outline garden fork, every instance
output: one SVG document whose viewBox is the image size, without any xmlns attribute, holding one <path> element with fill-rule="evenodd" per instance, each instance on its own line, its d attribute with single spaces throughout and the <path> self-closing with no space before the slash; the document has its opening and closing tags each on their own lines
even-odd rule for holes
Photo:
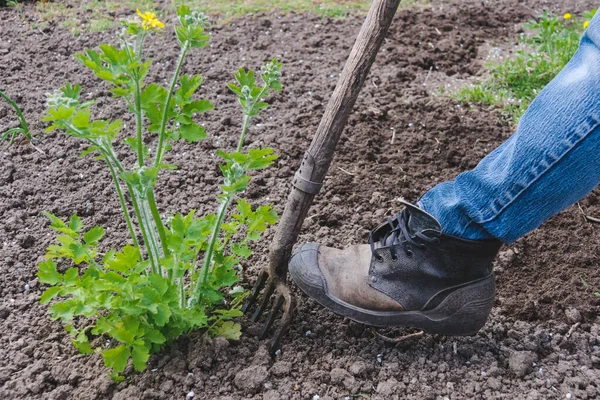
<svg viewBox="0 0 600 400">
<path fill-rule="evenodd" d="M 292 188 L 270 249 L 269 258 L 269 266 L 262 271 L 252 290 L 249 298 L 242 310 L 245 314 L 255 304 L 264 286 L 265 290 L 251 319 L 255 323 L 268 306 L 274 293 L 276 294 L 271 311 L 260 334 L 261 339 L 265 337 L 282 307 L 283 313 L 280 324 L 271 341 L 270 350 L 272 354 L 279 348 L 279 340 L 291 322 L 294 302 L 291 292 L 286 283 L 289 259 L 303 223 L 314 198 L 319 192 L 333 157 L 334 151 L 349 115 L 382 43 L 401 0 L 374 0 L 371 6 L 333 93 L 311 143 L 292 182 Z"/>
</svg>

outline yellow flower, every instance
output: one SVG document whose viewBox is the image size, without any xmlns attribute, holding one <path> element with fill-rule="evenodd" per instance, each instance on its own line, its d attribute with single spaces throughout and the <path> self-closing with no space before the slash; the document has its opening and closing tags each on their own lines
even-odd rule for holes
<svg viewBox="0 0 600 400">
<path fill-rule="evenodd" d="M 585 21 L 583 24 L 583 28 L 586 29 L 589 25 L 590 21 Z"/>
<path fill-rule="evenodd" d="M 565 20 L 571 19 L 572 18 L 572 14 L 568 13 L 565 13 L 563 17 L 564 17 Z"/>
<path fill-rule="evenodd" d="M 142 28 L 145 30 L 161 30 L 166 26 L 156 17 L 155 13 L 147 12 L 142 13 L 138 8 L 136 11 L 138 16 L 142 19 Z"/>
</svg>

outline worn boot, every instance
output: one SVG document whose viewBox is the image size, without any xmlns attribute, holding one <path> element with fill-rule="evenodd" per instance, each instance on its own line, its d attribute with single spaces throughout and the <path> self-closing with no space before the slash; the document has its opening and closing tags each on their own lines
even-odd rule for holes
<svg viewBox="0 0 600 400">
<path fill-rule="evenodd" d="M 343 250 L 322 246 L 316 243 L 306 243 L 295 252 L 290 261 L 289 270 L 294 281 L 304 292 L 324 306 L 335 312 L 358 322 L 378 326 L 410 326 L 432 333 L 448 335 L 472 335 L 485 324 L 494 302 L 495 286 L 492 262 L 502 243 L 496 240 L 473 241 L 443 234 L 439 223 L 434 217 L 412 204 L 404 202 L 405 208 L 393 219 L 389 220 L 370 233 L 370 244 L 351 246 Z"/>
</svg>

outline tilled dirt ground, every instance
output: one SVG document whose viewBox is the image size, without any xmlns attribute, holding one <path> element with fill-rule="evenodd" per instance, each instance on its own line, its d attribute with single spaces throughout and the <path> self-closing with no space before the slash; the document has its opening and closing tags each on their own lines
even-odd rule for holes
<svg viewBox="0 0 600 400">
<path fill-rule="evenodd" d="M 59 133 L 41 136 L 45 94 L 69 81 L 80 82 L 87 96 L 96 100 L 99 117 L 124 117 L 121 105 L 110 99 L 108 89 L 72 59 L 73 53 L 114 40 L 114 32 L 76 36 L 52 26 L 43 29 L 31 28 L 38 17 L 30 4 L 20 14 L 14 9 L 0 8 L 0 87 L 22 105 L 44 154 L 25 144 L 0 145 L 0 394 L 7 399 L 183 399 L 193 394 L 195 399 L 328 399 L 361 398 L 383 399 L 550 398 L 594 399 L 600 397 L 600 325 L 597 318 L 600 302 L 591 292 L 600 287 L 600 233 L 597 226 L 585 221 L 582 213 L 600 216 L 598 190 L 511 246 L 504 246 L 495 263 L 498 287 L 496 304 L 489 322 L 477 336 L 460 338 L 427 335 L 397 345 L 384 341 L 369 328 L 335 316 L 296 291 L 298 303 L 293 325 L 276 360 L 267 355 L 267 342 L 256 339 L 257 326 L 244 322 L 244 336 L 237 343 L 190 334 L 152 358 L 146 373 L 132 373 L 124 383 L 112 384 L 99 356 L 78 356 L 61 324 L 49 321 L 46 306 L 38 305 L 42 288 L 36 281 L 37 264 L 54 237 L 40 211 L 47 210 L 64 217 L 77 212 L 87 225 L 100 224 L 108 229 L 105 246 L 122 246 L 126 231 L 108 174 L 101 163 L 77 157 L 84 145 Z M 520 30 L 518 25 L 545 9 L 558 13 L 590 10 L 594 2 L 530 1 L 505 0 L 497 2 L 435 0 L 430 7 L 399 11 L 345 130 L 324 188 L 307 220 L 300 240 L 340 246 L 366 241 L 368 231 L 399 209 L 397 198 L 417 199 L 426 189 L 471 167 L 510 135 L 513 128 L 492 110 L 464 107 L 440 93 L 439 87 L 455 86 L 482 74 L 486 47 L 510 48 Z M 193 53 L 183 69 L 206 76 L 201 95 L 211 100 L 217 109 L 204 117 L 209 138 L 199 146 L 176 145 L 169 159 L 181 169 L 165 176 L 157 197 L 166 213 L 195 208 L 200 212 L 213 211 L 220 177 L 213 157 L 216 148 L 233 149 L 241 121 L 234 98 L 224 86 L 238 67 L 256 68 L 274 55 L 284 62 L 283 92 L 268 99 L 273 106 L 253 123 L 247 139 L 248 146 L 273 146 L 281 157 L 276 166 L 257 175 L 247 195 L 256 204 L 272 202 L 282 212 L 292 176 L 312 136 L 362 22 L 361 15 L 333 21 L 308 15 L 252 15 L 215 28 L 211 47 Z M 178 50 L 174 36 L 167 33 L 150 46 L 153 78 L 163 82 L 172 73 Z M 266 259 L 268 237 L 245 268 L 244 285 L 249 289 Z M 11 109 L 0 103 L 0 131 L 14 125 Z M 381 330 L 387 336 L 402 336 L 412 330 Z M 117 11 L 116 18 L 129 17 L 131 10 Z"/>
</svg>

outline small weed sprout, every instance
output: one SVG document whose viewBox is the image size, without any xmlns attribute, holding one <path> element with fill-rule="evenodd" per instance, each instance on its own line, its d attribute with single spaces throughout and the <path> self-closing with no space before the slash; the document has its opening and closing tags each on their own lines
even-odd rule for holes
<svg viewBox="0 0 600 400">
<path fill-rule="evenodd" d="M 474 103 L 488 105 L 500 108 L 510 116 L 514 122 L 518 120 L 536 96 L 563 68 L 576 52 L 581 35 L 596 12 L 595 9 L 583 14 L 583 21 L 569 12 L 559 17 L 550 15 L 545 11 L 538 21 L 533 20 L 524 26 L 532 33 L 521 35 L 518 42 L 528 49 L 523 49 L 516 52 L 515 56 L 497 65 L 490 66 L 491 78 L 479 84 L 461 90 L 455 95 L 458 100 L 465 103 Z"/>
<path fill-rule="evenodd" d="M 9 144 L 13 144 L 15 140 L 18 135 L 22 135 L 27 141 L 31 142 L 33 139 L 30 132 L 28 124 L 21 110 L 15 102 L 4 93 L 5 92 L 0 91 L 0 98 L 4 99 L 16 112 L 18 121 L 20 125 L 19 127 L 11 128 L 4 132 L 0 132 L 0 142 L 7 140 L 9 141 Z"/>
<path fill-rule="evenodd" d="M 144 371 L 149 356 L 181 335 L 196 329 L 204 329 L 210 334 L 237 340 L 241 335 L 240 325 L 231 320 L 242 315 L 240 308 L 245 292 L 237 285 L 239 263 L 252 254 L 251 243 L 258 240 L 269 225 L 276 222 L 277 215 L 270 205 L 254 208 L 243 198 L 237 199 L 251 179 L 247 172 L 268 167 L 277 157 L 271 148 L 254 148 L 245 153 L 242 149 L 249 121 L 268 105 L 261 99 L 273 90 L 282 90 L 279 82 L 281 65 L 274 59 L 263 67 L 259 80 L 252 71 L 239 70 L 230 88 L 237 96 L 243 112 L 243 124 L 237 150 L 231 153 L 217 151 L 224 162 L 220 167 L 225 180 L 218 197 L 219 207 L 215 214 L 197 216 L 194 210 L 162 219 L 155 200 L 155 188 L 161 171 L 176 168 L 163 161 L 173 141 L 197 142 L 206 137 L 205 129 L 195 121 L 197 115 L 214 109 L 209 101 L 194 97 L 203 80 L 200 75 L 181 74 L 182 63 L 190 50 L 207 46 L 211 37 L 204 30 L 208 25 L 207 17 L 182 5 L 178 11 L 178 23 L 175 30 L 181 50 L 174 75 L 168 88 L 154 83 L 144 84 L 151 63 L 141 57 L 146 37 L 164 29 L 164 25 L 154 14 L 138 12 L 139 20 L 125 22 L 120 48 L 106 44 L 77 55 L 77 60 L 93 71 L 96 76 L 111 84 L 113 97 L 123 98 L 135 116 L 135 130 L 124 142 L 136 155 L 135 165 L 128 169 L 118 157 L 113 145 L 125 127 L 122 121 L 91 119 L 91 102 L 81 102 L 79 85 L 68 84 L 48 96 L 46 121 L 52 124 L 46 131 L 59 130 L 90 143 L 84 155 L 93 154 L 105 162 L 110 172 L 131 239 L 123 248 L 99 254 L 98 245 L 106 231 L 98 226 L 85 230 L 80 218 L 73 215 L 67 222 L 47 212 L 52 228 L 58 232 L 57 242 L 49 246 L 44 261 L 39 264 L 39 281 L 50 286 L 40 297 L 43 305 L 57 299 L 49 310 L 53 319 L 59 319 L 65 324 L 75 346 L 83 353 L 101 352 L 114 380 L 123 380 L 122 374 L 130 360 L 137 371 Z M 93 348 L 90 338 L 99 335 L 111 337 L 111 347 L 106 349 Z M 153 152 L 147 145 L 150 135 L 157 140 Z M 229 210 L 235 201 L 234 211 Z"/>
</svg>

